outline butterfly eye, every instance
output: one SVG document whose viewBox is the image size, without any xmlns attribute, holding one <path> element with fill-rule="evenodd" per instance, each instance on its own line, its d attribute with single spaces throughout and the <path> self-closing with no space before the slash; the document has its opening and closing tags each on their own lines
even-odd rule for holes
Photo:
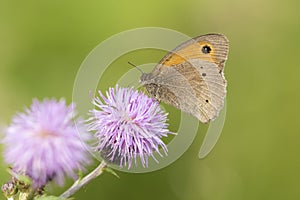
<svg viewBox="0 0 300 200">
<path fill-rule="evenodd" d="M 211 50 L 210 46 L 206 45 L 202 47 L 202 52 L 205 54 L 207 54 L 211 52 Z"/>
</svg>

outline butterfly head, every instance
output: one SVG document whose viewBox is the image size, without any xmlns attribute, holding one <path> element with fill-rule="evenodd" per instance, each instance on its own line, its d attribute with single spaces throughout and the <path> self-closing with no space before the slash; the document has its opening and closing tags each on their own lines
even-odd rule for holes
<svg viewBox="0 0 300 200">
<path fill-rule="evenodd" d="M 149 80 L 153 79 L 153 77 L 152 73 L 143 73 L 141 76 L 140 81 L 142 84 L 143 85 L 147 84 L 149 81 Z"/>
</svg>

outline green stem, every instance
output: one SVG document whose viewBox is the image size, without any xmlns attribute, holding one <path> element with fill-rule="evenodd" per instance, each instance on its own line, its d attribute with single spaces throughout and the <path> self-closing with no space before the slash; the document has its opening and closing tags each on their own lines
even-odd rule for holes
<svg viewBox="0 0 300 200">
<path fill-rule="evenodd" d="M 107 164 L 102 160 L 102 161 L 97 168 L 96 168 L 90 173 L 83 178 L 78 180 L 67 190 L 62 194 L 60 196 L 61 198 L 65 198 L 66 199 L 70 197 L 74 194 L 81 188 L 89 182 L 94 179 L 100 175 L 101 175 L 105 168 L 106 168 Z"/>
<path fill-rule="evenodd" d="M 28 195 L 26 200 L 33 200 L 35 196 L 36 190 L 34 189 L 33 191 L 32 189 Z"/>
</svg>

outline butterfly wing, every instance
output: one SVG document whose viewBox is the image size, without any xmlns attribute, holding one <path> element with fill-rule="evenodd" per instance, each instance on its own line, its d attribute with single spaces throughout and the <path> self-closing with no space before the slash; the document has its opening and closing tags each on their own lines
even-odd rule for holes
<svg viewBox="0 0 300 200">
<path fill-rule="evenodd" d="M 160 60 L 158 65 L 154 68 L 153 72 L 154 74 L 162 70 L 161 65 L 166 66 L 173 66 L 181 63 L 187 60 L 194 59 L 199 59 L 209 61 L 217 64 L 220 71 L 223 71 L 225 62 L 227 59 L 229 48 L 228 40 L 225 35 L 219 34 L 205 34 L 207 35 L 202 35 L 191 39 L 185 42 L 178 46 L 167 54 Z"/>
<path fill-rule="evenodd" d="M 218 34 L 209 34 L 194 38 L 180 45 L 164 57 L 154 69 L 146 81 L 144 79 L 145 86 L 149 93 L 158 99 L 164 102 L 193 115 L 199 119 L 200 121 L 205 123 L 215 118 L 224 104 L 224 100 L 226 93 L 226 81 L 223 75 L 224 65 L 227 58 L 228 50 L 228 41 L 225 36 Z"/>
</svg>

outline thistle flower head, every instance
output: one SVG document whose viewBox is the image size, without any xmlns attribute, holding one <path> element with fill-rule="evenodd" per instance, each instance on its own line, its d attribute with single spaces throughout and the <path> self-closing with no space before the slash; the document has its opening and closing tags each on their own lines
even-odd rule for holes
<svg viewBox="0 0 300 200">
<path fill-rule="evenodd" d="M 167 129 L 168 125 L 166 122 L 167 118 L 167 114 L 160 108 L 159 103 L 152 98 L 150 98 L 141 92 L 136 91 L 131 88 L 119 88 L 117 85 L 116 88 L 110 88 L 105 97 L 99 90 L 99 97 L 95 97 L 92 102 L 95 106 L 95 109 L 91 110 L 90 113 L 91 117 L 88 121 L 90 131 L 94 131 L 97 142 L 96 150 L 100 152 L 101 156 L 105 159 L 113 163 L 118 164 L 122 167 L 126 165 L 131 168 L 133 160 L 136 164 L 139 157 L 143 166 L 144 167 L 148 165 L 148 157 L 154 157 L 152 153 L 157 152 L 162 156 L 160 152 L 160 147 L 166 155 L 167 153 L 167 148 L 161 138 L 172 132 Z"/>
<path fill-rule="evenodd" d="M 8 199 L 14 196 L 18 191 L 18 189 L 14 183 L 10 181 L 11 182 L 8 182 L 4 184 L 3 184 L 1 188 L 2 192 L 7 199 Z"/>
<path fill-rule="evenodd" d="M 6 162 L 11 165 L 14 171 L 29 176 L 32 180 L 33 187 L 37 188 L 46 185 L 48 181 L 55 180 L 58 184 L 62 185 L 66 175 L 71 177 L 76 178 L 76 170 L 83 169 L 83 165 L 89 162 L 87 151 L 83 144 L 89 137 L 84 129 L 84 124 L 79 121 L 75 127 L 74 118 L 74 105 L 67 106 L 64 100 L 59 101 L 52 99 L 41 102 L 34 100 L 30 108 L 26 108 L 24 113 L 20 113 L 13 117 L 11 124 L 6 128 L 4 137 L 2 142 L 5 146 L 4 153 L 4 157 Z"/>
</svg>

